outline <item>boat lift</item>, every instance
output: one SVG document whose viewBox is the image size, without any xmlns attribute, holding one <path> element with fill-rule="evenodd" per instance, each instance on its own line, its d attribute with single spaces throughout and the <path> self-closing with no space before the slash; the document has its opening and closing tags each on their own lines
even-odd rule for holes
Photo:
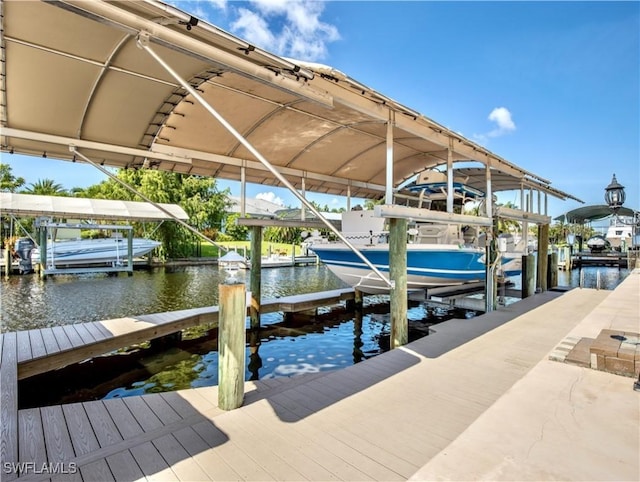
<svg viewBox="0 0 640 482">
<path fill-rule="evenodd" d="M 112 273 L 125 272 L 131 277 L 133 273 L 133 227 L 129 225 L 113 225 L 78 223 L 59 223 L 51 221 L 51 218 L 43 217 L 36 219 L 37 238 L 39 241 L 40 261 L 38 270 L 41 278 L 51 275 L 66 274 L 93 273 Z M 55 236 L 55 231 L 60 228 L 73 229 L 96 229 L 116 231 L 127 231 L 127 251 L 122 255 L 123 262 L 116 262 L 109 266 L 80 266 L 63 268 L 56 265 L 55 252 L 55 246 L 52 252 L 51 260 L 47 258 L 47 244 L 51 239 L 52 243 Z"/>
</svg>

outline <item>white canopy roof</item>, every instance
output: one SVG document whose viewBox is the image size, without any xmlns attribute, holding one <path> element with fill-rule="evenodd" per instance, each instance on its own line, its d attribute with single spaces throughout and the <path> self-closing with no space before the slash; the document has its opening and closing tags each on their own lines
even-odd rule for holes
<svg viewBox="0 0 640 482">
<path fill-rule="evenodd" d="M 297 189 L 366 198 L 381 198 L 387 183 L 387 124 L 391 124 L 393 151 L 392 186 L 396 190 L 417 173 L 448 161 L 477 161 L 510 178 L 511 190 L 532 187 L 564 200 L 575 197 L 549 187 L 549 181 L 518 166 L 470 140 L 332 68 L 278 57 L 176 8 L 155 0 L 113 2 L 76 0 L 40 1 L 8 0 L 0 3 L 3 34 L 1 71 L 0 138 L 1 150 L 64 159 L 74 158 L 70 146 L 97 163 L 116 167 L 149 168 L 271 185 L 280 184 L 276 177 L 174 78 L 139 43 L 152 51 L 214 108 Z"/>
<path fill-rule="evenodd" d="M 66 218 L 76 218 L 96 220 L 158 221 L 173 219 L 151 204 L 143 202 L 108 200 L 73 197 L 64 197 L 9 193 L 2 192 L 0 196 L 0 211 L 4 214 L 12 214 L 16 216 L 26 216 L 30 217 L 47 216 Z M 158 204 L 179 219 L 184 220 L 189 219 L 186 213 L 180 206 L 173 204 Z"/>
</svg>

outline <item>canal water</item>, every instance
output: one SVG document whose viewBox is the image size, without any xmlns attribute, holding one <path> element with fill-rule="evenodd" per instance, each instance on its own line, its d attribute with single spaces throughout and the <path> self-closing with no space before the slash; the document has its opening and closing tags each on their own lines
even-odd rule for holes
<svg viewBox="0 0 640 482">
<path fill-rule="evenodd" d="M 13 331 L 214 305 L 218 303 L 217 288 L 227 275 L 215 266 L 187 266 L 134 272 L 133 276 L 77 275 L 52 277 L 43 281 L 34 276 L 15 276 L 1 282 L 2 332 Z M 218 384 L 217 329 L 213 326 L 187 332 L 182 339 L 169 344 L 135 347 L 33 378 L 20 384 L 20 400 L 23 407 L 126 396 Z M 260 332 L 248 334 L 246 379 L 261 379 L 343 368 L 388 350 L 390 325 L 387 296 L 365 297 L 365 308 L 361 314 L 354 315 L 339 307 L 321 310 L 316 317 L 300 316 L 286 322 L 281 313 L 262 315 Z M 317 266 L 262 269 L 262 290 L 264 299 L 346 287 L 321 264 Z M 559 285 L 593 288 L 614 289 L 630 271 L 613 268 L 593 267 L 559 273 Z M 410 336 L 414 339 L 429 333 L 429 326 L 452 317 L 469 318 L 473 313 L 455 312 L 417 304 L 409 308 Z M 248 283 L 248 272 L 240 271 L 237 278 Z"/>
</svg>

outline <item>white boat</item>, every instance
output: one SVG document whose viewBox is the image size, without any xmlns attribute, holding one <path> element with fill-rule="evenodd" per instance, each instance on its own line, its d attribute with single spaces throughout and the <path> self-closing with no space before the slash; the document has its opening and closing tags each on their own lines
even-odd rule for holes
<svg viewBox="0 0 640 482">
<path fill-rule="evenodd" d="M 411 229 L 407 249 L 407 287 L 411 291 L 433 287 L 484 281 L 486 272 L 485 257 L 485 250 L 473 227 L 464 228 L 457 225 L 423 224 Z M 315 242 L 309 247 L 335 275 L 349 285 L 369 294 L 388 293 L 388 287 L 345 243 Z M 389 272 L 389 254 L 388 233 L 382 230 L 384 219 L 373 217 L 373 211 L 353 211 L 343 213 L 343 235 L 383 274 Z M 501 262 L 505 277 L 514 276 L 521 273 L 521 254 L 513 251 L 501 253 Z"/>
<path fill-rule="evenodd" d="M 126 264 L 128 260 L 128 239 L 120 237 L 113 237 L 109 238 L 65 240 L 47 243 L 47 267 L 55 267 L 60 268 L 76 266 L 103 265 L 117 266 Z M 132 238 L 132 257 L 144 256 L 162 244 L 158 241 L 142 238 Z M 40 263 L 40 248 L 34 248 L 31 252 L 31 258 L 32 264 Z"/>
<path fill-rule="evenodd" d="M 606 235 L 606 239 L 610 244 L 611 248 L 620 251 L 624 251 L 633 245 L 633 218 L 627 217 L 628 220 L 626 225 L 616 217 L 614 217 L 609 226 Z"/>
<path fill-rule="evenodd" d="M 479 235 L 476 227 L 453 224 L 418 223 L 411 226 L 408 233 L 407 256 L 407 289 L 412 291 L 434 287 L 484 281 L 486 271 L 484 234 Z M 310 248 L 331 271 L 343 281 L 365 293 L 388 293 L 388 286 L 345 243 L 310 242 Z M 388 233 L 384 231 L 385 219 L 373 217 L 373 211 L 362 210 L 342 213 L 342 233 L 382 274 L 389 273 L 389 254 Z M 437 171 L 428 170 L 419 174 L 416 183 L 408 188 L 419 193 L 421 204 L 446 199 L 447 178 L 445 174 Z M 501 235 L 498 241 L 499 264 L 497 273 L 505 278 L 521 274 L 521 258 L 523 253 L 515 247 L 512 235 Z M 455 200 L 462 205 L 469 201 L 482 202 L 485 194 L 454 177 L 453 187 Z"/>
<path fill-rule="evenodd" d="M 588 239 L 587 244 L 588 247 L 592 253 L 598 253 L 602 252 L 607 251 L 611 248 L 610 242 L 602 235 L 595 235 Z"/>
</svg>

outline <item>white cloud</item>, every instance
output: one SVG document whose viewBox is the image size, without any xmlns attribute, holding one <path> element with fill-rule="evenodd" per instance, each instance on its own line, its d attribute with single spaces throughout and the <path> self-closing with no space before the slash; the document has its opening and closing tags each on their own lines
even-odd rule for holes
<svg viewBox="0 0 640 482">
<path fill-rule="evenodd" d="M 488 117 L 489 120 L 494 122 L 497 124 L 497 128 L 488 133 L 487 136 L 492 137 L 498 137 L 510 132 L 516 130 L 516 126 L 512 119 L 510 111 L 504 107 L 497 107 L 499 108 L 494 108 Z"/>
<path fill-rule="evenodd" d="M 255 196 L 257 200 L 258 199 L 263 200 L 277 204 L 281 206 L 284 206 L 284 201 L 273 192 L 269 191 L 270 192 L 259 193 Z"/>
<path fill-rule="evenodd" d="M 324 2 L 315 0 L 255 0 L 250 2 L 251 9 L 240 7 L 235 10 L 237 19 L 230 24 L 232 32 L 262 48 L 283 56 L 292 57 L 301 60 L 316 61 L 327 57 L 327 44 L 340 39 L 339 32 L 335 26 L 321 21 L 321 16 L 324 9 Z"/>
<path fill-rule="evenodd" d="M 488 138 L 497 137 L 510 133 L 516 130 L 516 126 L 512 118 L 511 112 L 506 107 L 497 107 L 492 110 L 488 117 L 488 119 L 496 124 L 496 128 L 487 133 L 481 134 L 473 134 L 474 139 L 481 144 L 486 144 Z"/>
</svg>

